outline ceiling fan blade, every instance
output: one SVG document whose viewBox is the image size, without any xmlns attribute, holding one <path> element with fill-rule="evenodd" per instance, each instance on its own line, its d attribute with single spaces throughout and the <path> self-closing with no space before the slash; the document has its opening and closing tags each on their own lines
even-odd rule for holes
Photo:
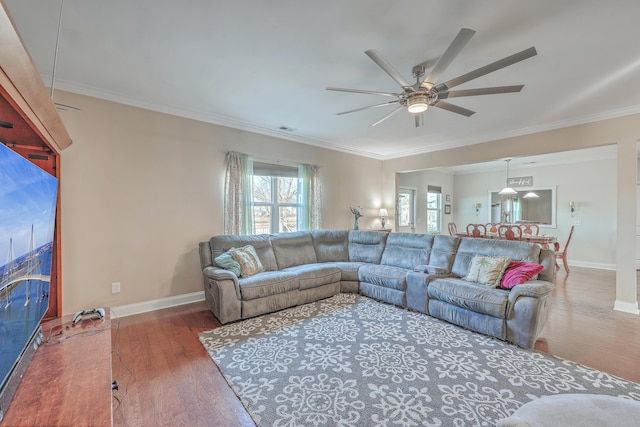
<svg viewBox="0 0 640 427">
<path fill-rule="evenodd" d="M 423 113 L 418 113 L 414 115 L 415 122 L 415 126 L 418 127 L 422 126 L 424 122 L 424 118 Z"/>
<path fill-rule="evenodd" d="M 436 86 L 436 90 L 440 92 L 451 88 L 485 75 L 534 56 L 538 54 L 534 46 L 522 51 L 470 72 Z"/>
<path fill-rule="evenodd" d="M 432 104 L 432 106 L 442 109 L 469 117 L 475 113 L 475 112 L 449 103 L 447 102 L 439 100 Z"/>
<path fill-rule="evenodd" d="M 365 110 L 379 107 L 386 106 L 400 102 L 397 100 L 393 101 L 391 101 L 374 105 L 359 108 L 351 110 L 338 113 L 335 115 L 341 115 Z"/>
<path fill-rule="evenodd" d="M 73 106 L 72 106 L 56 102 L 54 102 L 54 105 L 57 107 L 61 107 L 61 109 L 65 109 L 68 108 L 76 110 L 80 110 L 81 109 Z"/>
<path fill-rule="evenodd" d="M 388 62 L 376 51 L 374 49 L 365 51 L 365 53 L 394 80 L 404 89 L 407 90 L 414 91 L 414 89 L 404 78 L 398 71 L 394 69 L 392 65 Z"/>
<path fill-rule="evenodd" d="M 429 89 L 433 86 L 442 74 L 474 35 L 476 31 L 466 28 L 462 28 L 444 53 L 422 83 L 421 87 Z"/>
<path fill-rule="evenodd" d="M 389 118 L 401 110 L 402 110 L 406 107 L 400 106 L 385 116 L 381 119 L 377 121 L 370 125 L 370 127 L 373 127 L 379 124 L 385 120 Z"/>
<path fill-rule="evenodd" d="M 520 92 L 525 85 L 514 85 L 510 86 L 493 87 L 473 89 L 461 90 L 447 91 L 438 93 L 438 99 L 445 99 L 450 98 L 472 96 L 485 95 L 496 94 L 509 93 Z"/>
<path fill-rule="evenodd" d="M 326 90 L 335 91 L 346 92 L 357 93 L 377 95 L 394 97 L 398 97 L 402 94 L 395 93 L 375 91 L 362 90 L 342 88 L 328 87 L 327 86 Z"/>
</svg>

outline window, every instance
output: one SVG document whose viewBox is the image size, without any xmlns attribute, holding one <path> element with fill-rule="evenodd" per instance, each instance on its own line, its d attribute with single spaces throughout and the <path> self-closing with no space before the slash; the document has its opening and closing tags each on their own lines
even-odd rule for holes
<svg viewBox="0 0 640 427">
<path fill-rule="evenodd" d="M 427 233 L 438 233 L 441 231 L 442 207 L 442 202 L 441 187 L 428 186 L 427 195 Z"/>
<path fill-rule="evenodd" d="M 299 185 L 298 173 L 297 168 L 259 163 L 255 162 L 252 180 L 252 201 L 254 234 L 298 231 L 298 201 Z"/>
</svg>

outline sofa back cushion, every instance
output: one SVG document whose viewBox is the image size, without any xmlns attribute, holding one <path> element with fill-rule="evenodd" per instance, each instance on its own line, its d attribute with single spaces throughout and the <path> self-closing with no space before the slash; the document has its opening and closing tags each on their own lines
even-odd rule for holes
<svg viewBox="0 0 640 427">
<path fill-rule="evenodd" d="M 459 243 L 460 243 L 460 238 L 454 236 L 440 235 L 436 235 L 432 246 L 428 264 L 430 267 L 434 267 L 446 273 L 450 273 L 452 269 Z"/>
<path fill-rule="evenodd" d="M 354 262 L 364 262 L 378 264 L 380 263 L 385 244 L 387 239 L 388 233 L 384 232 L 368 231 L 363 231 L 349 230 L 349 245 L 348 249 L 349 257 L 349 261 Z"/>
<path fill-rule="evenodd" d="M 316 254 L 311 235 L 308 231 L 301 231 L 289 233 L 279 233 L 271 236 L 271 242 L 275 256 L 277 265 L 279 270 L 294 266 L 306 264 L 312 264 L 317 262 Z"/>
<path fill-rule="evenodd" d="M 453 265 L 452 273 L 459 277 L 464 277 L 468 275 L 470 262 L 474 255 L 497 256 L 506 256 L 516 261 L 526 261 L 538 263 L 541 247 L 536 244 L 527 242 L 495 239 L 473 238 L 462 238 L 458 246 Z"/>
<path fill-rule="evenodd" d="M 213 236 L 209 242 L 211 249 L 211 255 L 213 259 L 232 248 L 238 248 L 250 245 L 254 247 L 261 263 L 266 271 L 273 271 L 278 270 L 278 268 L 269 235 L 265 234 L 259 235 L 223 235 Z"/>
<path fill-rule="evenodd" d="M 424 265 L 428 263 L 435 235 L 404 233 L 390 233 L 387 238 L 386 245 L 383 252 L 381 260 L 381 264 L 408 269 L 412 269 L 419 265 Z"/>
<path fill-rule="evenodd" d="M 349 258 L 348 246 L 349 232 L 348 230 L 312 230 L 311 235 L 312 239 L 317 261 L 321 263 L 326 262 L 347 262 Z"/>
</svg>

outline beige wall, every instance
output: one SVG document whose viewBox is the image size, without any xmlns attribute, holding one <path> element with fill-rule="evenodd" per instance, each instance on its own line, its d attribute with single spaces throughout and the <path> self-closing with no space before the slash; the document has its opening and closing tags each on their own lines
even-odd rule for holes
<svg viewBox="0 0 640 427">
<path fill-rule="evenodd" d="M 361 228 L 378 228 L 380 223 L 375 213 L 381 202 L 380 197 L 382 161 L 333 151 L 83 96 L 61 92 L 56 94 L 56 101 L 82 108 L 60 112 L 74 143 L 62 153 L 61 173 L 63 269 L 63 312 L 68 313 L 94 306 L 118 306 L 190 293 L 202 290 L 202 279 L 197 248 L 197 243 L 221 232 L 225 151 L 232 150 L 253 154 L 259 160 L 319 164 L 323 187 L 323 223 L 325 228 L 351 228 L 354 222 L 348 206 L 362 205 L 365 215 L 360 221 Z M 111 294 L 111 282 L 121 282 L 121 293 Z"/>
</svg>

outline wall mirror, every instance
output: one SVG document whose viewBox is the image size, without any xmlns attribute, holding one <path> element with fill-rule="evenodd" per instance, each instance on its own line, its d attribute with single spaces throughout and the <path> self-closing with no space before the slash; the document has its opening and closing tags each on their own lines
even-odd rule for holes
<svg viewBox="0 0 640 427">
<path fill-rule="evenodd" d="M 489 191 L 489 221 L 506 223 L 527 222 L 536 223 L 541 227 L 552 228 L 556 228 L 556 187 L 548 187 L 546 188 L 528 188 L 525 190 L 517 190 L 517 194 L 511 195 L 500 195 L 498 190 Z M 525 197 L 531 192 L 539 197 Z"/>
</svg>

